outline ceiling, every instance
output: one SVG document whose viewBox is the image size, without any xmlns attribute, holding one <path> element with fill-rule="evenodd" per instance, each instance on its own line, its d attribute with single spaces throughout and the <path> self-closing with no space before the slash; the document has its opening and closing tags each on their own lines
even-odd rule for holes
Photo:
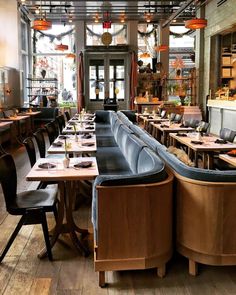
<svg viewBox="0 0 236 295">
<path fill-rule="evenodd" d="M 105 18 L 104 14 L 109 11 L 109 19 L 112 21 L 120 21 L 123 17 L 125 21 L 134 20 L 141 22 L 145 21 L 147 17 L 151 19 L 151 22 L 157 22 L 161 20 L 166 20 L 182 6 L 188 2 L 192 2 L 177 18 L 178 22 L 191 18 L 195 15 L 195 10 L 194 1 L 186 0 L 176 0 L 172 1 L 168 0 L 154 1 L 120 1 L 116 0 L 106 1 L 91 1 L 93 0 L 83 1 L 79 0 L 73 1 L 60 1 L 56 0 L 46 1 L 41 1 L 35 0 L 31 1 L 25 0 L 19 0 L 23 6 L 23 9 L 33 18 L 37 18 L 41 15 L 36 15 L 37 8 L 42 7 L 42 12 L 47 14 L 47 18 L 55 22 L 68 22 L 70 19 L 74 21 L 79 20 L 94 21 L 95 17 L 101 21 Z"/>
</svg>

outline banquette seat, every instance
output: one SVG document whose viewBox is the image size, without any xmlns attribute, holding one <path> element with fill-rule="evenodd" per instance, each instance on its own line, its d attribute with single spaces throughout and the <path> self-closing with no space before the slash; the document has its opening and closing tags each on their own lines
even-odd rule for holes
<svg viewBox="0 0 236 295">
<path fill-rule="evenodd" d="M 99 272 L 99 281 L 101 287 L 105 285 L 105 271 L 114 270 L 157 268 L 159 277 L 164 276 L 166 262 L 172 257 L 172 187 L 173 175 L 165 171 L 165 164 L 129 127 L 134 124 L 124 115 L 108 112 L 99 111 L 96 115 L 96 127 L 98 150 L 96 155 L 100 174 L 96 179 L 93 186 L 92 220 L 94 228 L 95 244 L 94 248 L 95 254 L 95 270 Z M 104 146 L 104 139 L 108 144 L 115 143 L 112 145 Z"/>
</svg>

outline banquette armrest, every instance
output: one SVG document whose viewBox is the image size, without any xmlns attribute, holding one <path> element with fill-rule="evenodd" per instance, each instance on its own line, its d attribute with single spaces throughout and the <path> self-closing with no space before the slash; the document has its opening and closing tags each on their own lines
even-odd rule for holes
<svg viewBox="0 0 236 295">
<path fill-rule="evenodd" d="M 161 264 L 168 260 L 172 252 L 172 191 L 173 175 L 170 173 L 167 178 L 159 182 L 143 184 L 102 186 L 96 185 L 97 193 L 97 217 L 95 231 L 95 245 L 96 257 L 95 270 L 101 270 L 98 260 L 110 260 L 119 259 L 123 260 L 132 258 L 138 262 L 139 258 L 159 257 L 158 263 Z M 117 269 L 127 269 L 135 267 L 120 265 L 114 265 L 111 261 L 111 265 L 106 268 L 112 270 L 112 265 Z M 156 262 L 150 262 L 150 267 L 156 266 Z"/>
</svg>

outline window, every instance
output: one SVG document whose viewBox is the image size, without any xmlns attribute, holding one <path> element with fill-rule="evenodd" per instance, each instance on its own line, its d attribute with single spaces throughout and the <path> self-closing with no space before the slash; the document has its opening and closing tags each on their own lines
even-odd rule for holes
<svg viewBox="0 0 236 295">
<path fill-rule="evenodd" d="M 110 59 L 109 74 L 109 97 L 113 99 L 113 98 L 119 100 L 124 100 L 125 94 L 125 89 L 124 70 L 124 61 L 122 58 L 121 60 L 117 59 L 112 59 L 111 61 Z"/>
<path fill-rule="evenodd" d="M 90 61 L 89 70 L 89 94 L 90 100 L 104 100 L 105 96 L 104 80 L 105 76 L 104 65 L 104 60 L 102 59 L 100 60 L 92 60 Z"/>
<path fill-rule="evenodd" d="M 28 22 L 27 22 L 23 19 L 21 19 L 21 69 L 22 73 L 21 77 L 21 86 L 24 103 L 28 103 L 27 90 L 26 80 L 28 76 L 29 72 L 30 63 L 29 62 L 29 54 L 30 50 L 29 45 L 29 40 L 30 26 Z"/>
</svg>

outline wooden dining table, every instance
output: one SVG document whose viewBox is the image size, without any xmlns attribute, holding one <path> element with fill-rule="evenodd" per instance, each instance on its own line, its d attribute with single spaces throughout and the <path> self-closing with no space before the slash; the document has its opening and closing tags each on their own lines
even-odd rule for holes
<svg viewBox="0 0 236 295">
<path fill-rule="evenodd" d="M 226 154 L 220 154 L 219 157 L 220 159 L 230 164 L 236 168 L 236 157 L 231 156 Z"/>
<path fill-rule="evenodd" d="M 83 133 L 94 133 L 95 131 L 95 123 L 93 122 L 88 124 L 88 123 L 73 122 L 69 122 L 62 131 L 62 134 L 73 134 L 78 133 L 76 134 Z M 76 131 L 75 131 L 74 126 L 76 127 Z M 71 125 L 73 124 L 75 126 Z"/>
<path fill-rule="evenodd" d="M 41 114 L 41 111 L 26 111 L 28 112 L 24 112 L 18 115 L 19 116 L 28 116 L 30 117 L 31 125 L 31 129 L 33 132 L 35 127 L 34 120 L 35 116 L 39 116 L 37 115 Z M 33 133 L 32 131 L 31 133 Z"/>
<path fill-rule="evenodd" d="M 79 134 L 78 136 L 77 134 L 77 142 L 75 136 L 76 135 L 66 135 L 67 150 L 68 154 L 73 154 L 74 157 L 85 154 L 86 153 L 93 153 L 97 151 L 96 136 L 95 134 L 90 134 L 91 138 L 84 138 L 84 135 Z M 64 154 L 65 152 L 65 140 L 61 139 L 61 136 L 58 136 L 55 140 L 53 144 L 49 147 L 48 152 L 48 154 Z M 56 146 L 55 143 L 57 144 L 58 142 L 62 144 L 61 146 Z M 85 135 L 89 135 L 89 132 L 88 134 Z"/>
<path fill-rule="evenodd" d="M 71 158 L 69 168 L 63 168 L 63 158 L 56 158 L 52 159 L 46 158 L 39 158 L 26 177 L 26 181 L 39 181 L 48 182 L 52 181 L 58 183 L 59 192 L 58 215 L 54 229 L 52 231 L 51 240 L 50 238 L 51 247 L 53 247 L 61 234 L 69 234 L 74 247 L 85 256 L 89 255 L 89 251 L 78 237 L 77 233 L 81 234 L 82 238 L 89 234 L 87 229 L 81 229 L 76 223 L 72 215 L 75 199 L 75 182 L 81 180 L 94 180 L 99 173 L 96 158 L 92 157 L 79 157 L 77 158 Z M 90 161 L 92 162 L 92 166 L 88 168 L 75 168 L 74 164 Z M 40 258 L 45 257 L 47 252 L 45 248 L 38 255 Z M 43 169 L 38 166 L 41 164 L 45 164 L 46 168 Z M 50 169 L 48 168 L 48 163 L 49 163 L 55 166 Z"/>
<path fill-rule="evenodd" d="M 203 162 L 203 167 L 205 168 L 212 169 L 213 167 L 213 159 L 214 153 L 218 152 L 222 152 L 229 151 L 233 149 L 236 149 L 236 143 L 234 143 L 228 142 L 224 144 L 216 143 L 215 141 L 220 138 L 214 135 L 202 136 L 201 139 L 202 144 L 198 144 L 194 142 L 197 142 L 196 133 L 189 133 L 185 135 L 187 136 L 181 136 L 175 133 L 171 133 L 170 135 L 171 141 L 174 146 L 176 146 L 176 142 L 178 142 L 188 147 L 188 148 L 194 152 L 194 163 L 195 167 L 198 167 L 198 157 L 200 152 L 202 154 Z"/>
<path fill-rule="evenodd" d="M 149 124 L 153 122 L 154 123 L 160 123 L 169 122 L 169 119 L 165 118 L 162 118 L 156 115 L 151 115 L 147 117 L 143 117 L 143 119 L 144 129 L 148 131 L 148 132 L 152 134 L 153 125 Z"/>
<path fill-rule="evenodd" d="M 161 142 L 161 140 L 164 145 L 168 146 L 168 141 L 170 132 L 171 133 L 186 132 L 190 132 L 194 131 L 194 128 L 188 127 L 182 127 L 181 124 L 177 123 L 170 123 L 169 121 L 167 122 L 160 123 L 158 124 L 153 122 L 149 123 L 152 125 L 152 134 L 157 140 Z"/>
<path fill-rule="evenodd" d="M 16 142 L 22 143 L 22 139 L 21 135 L 22 135 L 21 125 L 20 121 L 26 120 L 26 126 L 27 134 L 29 133 L 31 128 L 30 124 L 30 116 L 25 115 L 23 116 L 12 116 L 8 118 L 2 118 L 1 117 L 0 122 L 12 122 L 14 127 L 13 130 L 13 136 L 16 140 Z"/>
</svg>

